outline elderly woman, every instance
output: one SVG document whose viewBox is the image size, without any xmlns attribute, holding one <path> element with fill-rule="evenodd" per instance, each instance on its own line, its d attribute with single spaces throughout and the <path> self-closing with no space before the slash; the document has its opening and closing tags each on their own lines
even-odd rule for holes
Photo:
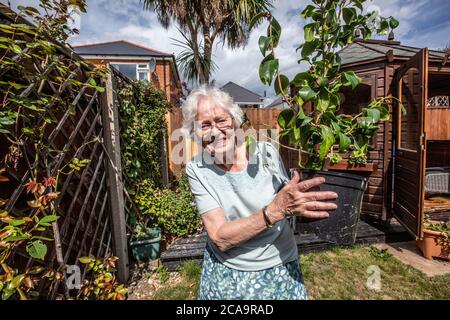
<svg viewBox="0 0 450 320">
<path fill-rule="evenodd" d="M 324 182 L 324 178 L 317 178 L 301 181 L 297 172 L 290 181 L 277 151 L 269 142 L 258 142 L 254 152 L 249 152 L 240 130 L 243 113 L 228 94 L 215 88 L 202 86 L 189 95 L 183 105 L 183 125 L 201 144 L 203 151 L 186 164 L 186 172 L 203 224 L 208 236 L 201 277 L 198 299 L 307 299 L 307 293 L 304 286 L 295 239 L 287 217 L 293 215 L 310 218 L 327 218 L 329 211 L 336 209 L 334 201 L 338 196 L 333 192 L 306 192 L 311 188 Z"/>
</svg>

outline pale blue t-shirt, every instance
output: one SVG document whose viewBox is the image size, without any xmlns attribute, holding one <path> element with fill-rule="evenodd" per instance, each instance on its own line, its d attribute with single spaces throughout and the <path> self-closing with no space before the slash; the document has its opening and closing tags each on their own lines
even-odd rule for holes
<svg viewBox="0 0 450 320">
<path fill-rule="evenodd" d="M 214 164 L 210 155 L 206 152 L 195 157 L 187 164 L 186 171 L 191 189 L 195 197 L 196 205 L 201 215 L 215 208 L 223 208 L 227 220 L 231 221 L 250 216 L 271 202 L 279 190 L 289 179 L 278 152 L 272 144 L 262 141 L 257 143 L 256 151 L 249 158 L 249 163 L 244 171 L 236 172 L 227 172 Z M 256 271 L 266 269 L 298 259 L 298 252 L 293 232 L 288 221 L 285 219 L 275 224 L 272 228 L 266 229 L 253 238 L 222 253 L 208 236 L 208 244 L 219 261 L 231 268 L 246 271 Z"/>
</svg>

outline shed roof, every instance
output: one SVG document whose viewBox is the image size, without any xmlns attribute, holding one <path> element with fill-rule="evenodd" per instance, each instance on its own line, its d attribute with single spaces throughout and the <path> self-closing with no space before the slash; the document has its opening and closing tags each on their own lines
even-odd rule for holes
<svg viewBox="0 0 450 320">
<path fill-rule="evenodd" d="M 243 87 L 238 85 L 235 83 L 230 81 L 226 84 L 220 88 L 222 90 L 226 92 L 231 95 L 234 101 L 234 102 L 242 104 L 262 104 L 261 96 Z"/>
<path fill-rule="evenodd" d="M 341 59 L 341 64 L 343 65 L 385 57 L 389 50 L 392 50 L 394 57 L 411 57 L 421 50 L 421 48 L 419 48 L 401 45 L 399 41 L 373 40 L 355 40 L 353 43 L 345 47 L 338 52 Z M 445 52 L 433 50 L 429 50 L 429 57 L 436 59 L 443 59 L 446 54 Z"/>
<path fill-rule="evenodd" d="M 171 57 L 172 54 L 167 53 L 135 44 L 124 40 L 117 40 L 119 41 L 106 42 L 83 45 L 73 46 L 75 52 L 80 55 L 94 55 L 117 56 L 138 56 L 161 57 Z"/>
</svg>

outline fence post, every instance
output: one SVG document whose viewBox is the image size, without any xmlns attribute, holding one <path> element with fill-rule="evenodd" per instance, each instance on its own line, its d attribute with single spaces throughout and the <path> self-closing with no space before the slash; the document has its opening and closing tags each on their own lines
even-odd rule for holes
<svg viewBox="0 0 450 320">
<path fill-rule="evenodd" d="M 111 216 L 111 229 L 113 241 L 114 253 L 118 258 L 117 264 L 118 278 L 119 282 L 126 283 L 129 276 L 128 244 L 127 242 L 124 193 L 122 179 L 120 138 L 119 115 L 118 106 L 114 94 L 114 85 L 112 79 L 112 72 L 109 72 L 106 76 L 103 84 L 106 88 L 105 92 L 101 95 L 103 135 L 103 142 L 107 153 L 106 162 L 108 198 Z"/>
</svg>

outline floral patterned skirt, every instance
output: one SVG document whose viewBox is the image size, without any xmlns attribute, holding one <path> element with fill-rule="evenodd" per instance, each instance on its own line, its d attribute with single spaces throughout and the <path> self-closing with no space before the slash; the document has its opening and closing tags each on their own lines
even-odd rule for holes
<svg viewBox="0 0 450 320">
<path fill-rule="evenodd" d="M 220 262 L 214 255 L 207 244 L 204 256 L 198 299 L 201 300 L 307 300 L 307 293 L 303 282 L 303 278 L 298 260 L 290 262 L 267 269 L 258 271 L 243 271 L 229 268 Z"/>
</svg>

